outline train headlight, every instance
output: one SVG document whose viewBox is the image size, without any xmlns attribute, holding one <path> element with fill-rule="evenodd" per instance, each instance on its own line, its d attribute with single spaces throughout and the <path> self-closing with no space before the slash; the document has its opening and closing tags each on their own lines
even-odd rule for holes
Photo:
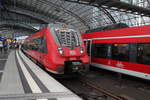
<svg viewBox="0 0 150 100">
<path fill-rule="evenodd" d="M 82 46 L 80 49 L 80 53 L 83 54 L 84 52 L 84 48 Z"/>
<path fill-rule="evenodd" d="M 62 55 L 64 54 L 64 53 L 62 49 L 63 48 L 58 48 L 59 53 Z"/>
</svg>

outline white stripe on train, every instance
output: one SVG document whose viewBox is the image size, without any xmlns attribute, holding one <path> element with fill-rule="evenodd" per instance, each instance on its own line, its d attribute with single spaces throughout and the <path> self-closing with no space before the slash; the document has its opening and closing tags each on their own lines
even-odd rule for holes
<svg viewBox="0 0 150 100">
<path fill-rule="evenodd" d="M 133 36 L 126 36 L 114 37 L 108 37 L 98 38 L 86 39 L 83 40 L 92 40 L 105 39 L 115 39 L 128 38 L 133 38 L 146 37 L 150 37 L 150 35 L 137 35 Z"/>
<path fill-rule="evenodd" d="M 91 63 L 91 65 L 95 66 L 95 67 L 104 69 L 117 72 L 129 75 L 141 78 L 145 79 L 150 80 L 150 74 L 148 74 L 140 72 L 133 71 L 125 69 L 118 68 L 106 65 L 94 63 Z"/>
</svg>

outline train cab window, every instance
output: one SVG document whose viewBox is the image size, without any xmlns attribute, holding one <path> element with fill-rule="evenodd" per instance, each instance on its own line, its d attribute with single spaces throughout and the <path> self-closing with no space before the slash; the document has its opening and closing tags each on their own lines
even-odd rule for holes
<svg viewBox="0 0 150 100">
<path fill-rule="evenodd" d="M 103 58 L 107 58 L 108 44 L 106 43 L 97 43 L 92 46 L 92 47 L 94 51 L 92 56 L 94 57 Z"/>
<path fill-rule="evenodd" d="M 112 59 L 114 60 L 127 61 L 129 60 L 129 44 L 123 43 L 116 43 L 112 44 Z"/>
<path fill-rule="evenodd" d="M 139 43 L 138 46 L 137 51 L 138 49 L 137 56 L 137 63 L 145 64 L 150 65 L 150 43 Z"/>
</svg>

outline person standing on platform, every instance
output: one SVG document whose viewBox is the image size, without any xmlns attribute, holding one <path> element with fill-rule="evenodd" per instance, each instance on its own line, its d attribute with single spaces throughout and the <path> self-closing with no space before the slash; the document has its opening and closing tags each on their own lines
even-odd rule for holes
<svg viewBox="0 0 150 100">
<path fill-rule="evenodd" d="M 3 52 L 3 42 L 4 41 L 0 40 L 0 52 Z"/>
<path fill-rule="evenodd" d="M 6 54 L 7 50 L 7 44 L 8 46 L 6 39 L 4 39 L 3 44 L 4 51 Z"/>
<path fill-rule="evenodd" d="M 10 49 L 10 43 L 7 42 L 7 51 L 11 50 Z"/>
</svg>

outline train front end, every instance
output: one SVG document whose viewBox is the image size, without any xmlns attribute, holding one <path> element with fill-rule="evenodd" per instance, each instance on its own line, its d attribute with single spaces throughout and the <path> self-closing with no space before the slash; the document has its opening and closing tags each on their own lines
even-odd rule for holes
<svg viewBox="0 0 150 100">
<path fill-rule="evenodd" d="M 79 31 L 76 30 L 76 29 L 69 25 L 59 24 L 53 24 L 49 26 L 51 32 L 50 32 L 54 38 L 54 40 L 56 44 L 53 48 L 55 49 L 53 49 L 55 53 L 55 55 L 53 52 L 52 57 L 53 65 L 55 65 L 55 66 L 54 70 L 58 73 L 56 74 L 70 74 L 80 72 L 86 72 L 88 69 L 89 64 L 89 60 L 88 56 L 86 52 L 86 47 L 85 49 L 84 43 L 81 38 L 80 35 Z"/>
</svg>

